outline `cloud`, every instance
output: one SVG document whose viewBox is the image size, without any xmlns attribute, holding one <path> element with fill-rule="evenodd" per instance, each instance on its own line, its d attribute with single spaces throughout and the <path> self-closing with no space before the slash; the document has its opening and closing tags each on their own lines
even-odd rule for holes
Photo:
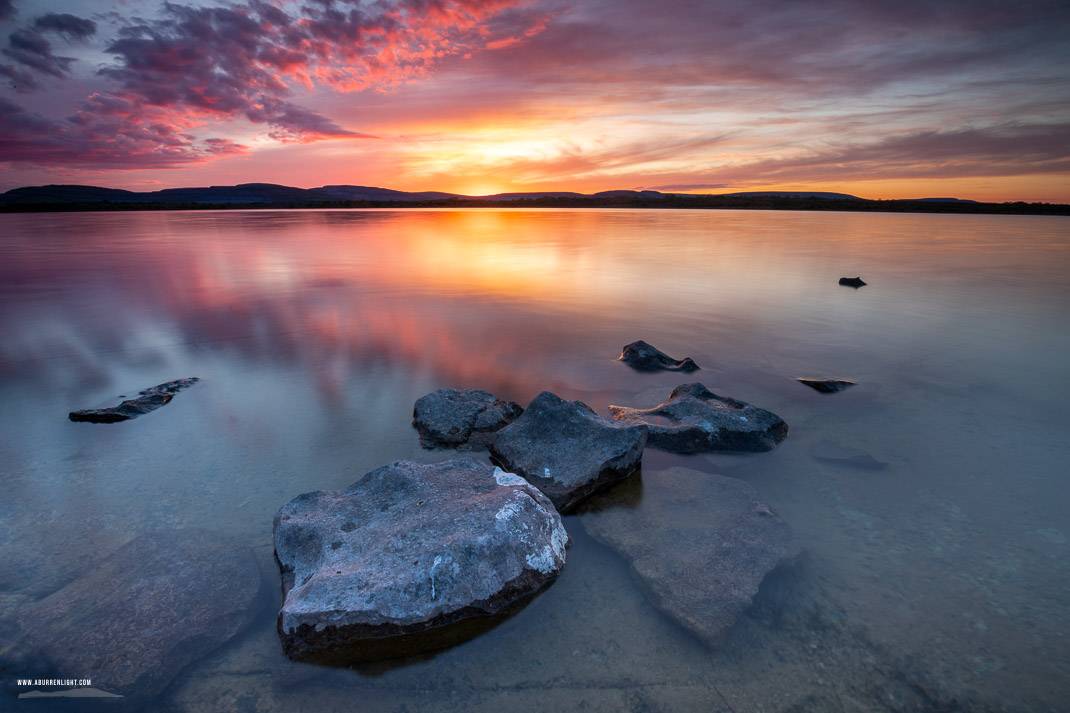
<svg viewBox="0 0 1070 713">
<path fill-rule="evenodd" d="M 75 146 L 74 132 L 83 131 L 84 138 L 105 136 L 104 129 L 118 132 L 119 139 L 132 142 L 144 160 L 203 160 L 206 150 L 189 137 L 207 123 L 241 120 L 268 126 L 267 136 L 280 142 L 307 142 L 333 138 L 369 138 L 369 134 L 351 130 L 294 101 L 295 89 L 313 90 L 318 86 L 344 91 L 389 87 L 425 75 L 444 57 L 477 50 L 538 23 L 535 15 L 506 13 L 527 0 L 381 0 L 371 4 L 349 0 L 316 0 L 287 11 L 261 0 L 215 7 L 166 3 L 158 19 L 126 19 L 103 49 L 116 60 L 98 71 L 99 76 L 115 83 L 113 89 L 91 95 L 62 127 Z M 56 57 L 41 32 L 54 32 L 71 39 L 85 39 L 96 33 L 95 23 L 74 16 L 50 13 L 36 19 L 32 28 L 15 31 L 4 53 L 22 66 L 0 66 L 0 72 L 28 90 L 38 86 L 35 75 L 67 76 L 72 58 Z M 91 153 L 92 162 L 111 161 L 108 151 Z M 145 150 L 152 139 L 160 142 L 160 151 Z M 69 152 L 47 152 L 48 163 Z M 28 151 L 18 151 L 19 160 L 31 161 Z"/>
<path fill-rule="evenodd" d="M 6 162 L 58 166 L 75 166 L 89 168 L 173 168 L 206 161 L 223 156 L 244 153 L 248 148 L 229 139 L 213 138 L 198 141 L 191 134 L 178 130 L 164 119 L 134 111 L 135 107 L 122 107 L 114 99 L 99 98 L 94 105 L 100 111 L 80 113 L 66 120 L 56 121 L 25 110 L 9 100 L 0 97 L 0 156 Z"/>
<path fill-rule="evenodd" d="M 16 11 L 13 5 L 13 0 L 0 0 L 0 22 L 4 21 L 8 21 L 13 18 L 16 13 Z"/>
<path fill-rule="evenodd" d="M 33 29 L 39 32 L 55 32 L 64 36 L 70 41 L 85 40 L 95 34 L 97 30 L 96 22 L 69 14 L 48 13 L 35 19 Z"/>
</svg>

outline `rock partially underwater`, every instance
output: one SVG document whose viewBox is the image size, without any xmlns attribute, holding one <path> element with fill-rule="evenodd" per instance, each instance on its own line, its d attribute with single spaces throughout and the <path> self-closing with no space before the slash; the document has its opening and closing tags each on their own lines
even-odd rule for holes
<svg viewBox="0 0 1070 713">
<path fill-rule="evenodd" d="M 421 445 L 426 448 L 449 447 L 471 450 L 489 445 L 495 432 L 506 426 L 520 416 L 523 410 L 518 404 L 498 399 L 486 391 L 471 389 L 441 389 L 419 398 L 415 403 L 412 424 L 418 431 Z"/>
<path fill-rule="evenodd" d="M 583 513 L 582 522 L 588 533 L 624 556 L 654 605 L 708 644 L 714 644 L 751 605 L 763 579 L 770 571 L 788 564 L 802 552 L 800 543 L 792 528 L 761 500 L 753 488 L 744 481 L 678 467 L 642 473 L 642 497 L 629 497 L 627 507 L 616 507 L 617 490 L 627 490 L 629 483 L 591 499 L 592 511 Z"/>
<path fill-rule="evenodd" d="M 639 468 L 647 437 L 647 427 L 636 424 L 625 424 L 598 416 L 589 406 L 579 401 L 567 402 L 550 392 L 542 392 L 533 400 L 519 419 L 496 434 L 490 448 L 492 457 L 507 470 L 521 475 L 547 495 L 559 511 L 566 512 L 592 493 L 608 484 L 629 476 Z"/>
<path fill-rule="evenodd" d="M 856 382 L 846 380 L 832 379 L 824 379 L 796 378 L 797 381 L 821 393 L 838 393 L 856 385 Z"/>
<path fill-rule="evenodd" d="M 839 284 L 857 289 L 868 284 L 859 277 L 841 277 L 839 280 Z"/>
<path fill-rule="evenodd" d="M 689 357 L 679 360 L 673 358 L 644 341 L 640 340 L 624 346 L 619 360 L 640 371 L 657 371 L 661 370 L 685 372 L 691 372 L 699 369 L 698 365 Z"/>
<path fill-rule="evenodd" d="M 690 453 L 708 451 L 759 452 L 773 450 L 788 434 L 788 425 L 776 414 L 728 397 L 722 397 L 710 392 L 701 382 L 678 386 L 671 394 L 667 401 L 651 409 L 640 409 L 610 405 L 609 409 L 614 419 L 627 423 L 645 424 L 649 430 L 648 444 L 659 449 L 680 453 Z"/>
<path fill-rule="evenodd" d="M 356 660 L 416 653 L 397 637 L 436 649 L 454 642 L 449 636 L 463 620 L 492 616 L 550 583 L 560 573 L 571 541 L 549 499 L 522 478 L 468 458 L 427 465 L 402 460 L 370 472 L 346 489 L 302 494 L 282 507 L 274 519 L 275 553 L 281 569 L 284 600 L 278 619 L 278 631 L 285 653 L 295 659 L 344 646 Z M 438 638 L 407 637 L 433 631 Z"/>
<path fill-rule="evenodd" d="M 835 463 L 861 469 L 878 470 L 888 468 L 887 462 L 877 460 L 869 453 L 861 449 L 850 446 L 845 446 L 835 441 L 828 439 L 822 439 L 810 449 L 811 456 L 818 460 Z"/>
<path fill-rule="evenodd" d="M 132 419 L 150 412 L 170 402 L 175 394 L 200 380 L 196 377 L 192 377 L 168 382 L 140 391 L 138 398 L 127 400 L 114 407 L 98 409 L 88 409 L 69 412 L 69 420 L 77 422 L 113 423 Z"/>
<path fill-rule="evenodd" d="M 181 530 L 137 537 L 103 560 L 92 571 L 42 600 L 21 609 L 17 617 L 20 630 L 0 647 L 3 667 L 31 678 L 73 677 L 91 680 L 94 688 L 123 697 L 124 709 L 137 709 L 160 693 L 185 666 L 203 657 L 246 627 L 254 618 L 263 580 L 249 548 L 229 545 L 215 534 L 199 530 Z"/>
</svg>

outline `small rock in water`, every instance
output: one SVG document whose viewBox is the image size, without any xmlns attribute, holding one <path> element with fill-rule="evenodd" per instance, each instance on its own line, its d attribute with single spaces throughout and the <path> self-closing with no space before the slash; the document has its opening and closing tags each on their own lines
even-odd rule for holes
<svg viewBox="0 0 1070 713">
<path fill-rule="evenodd" d="M 839 280 L 839 285 L 852 287 L 856 289 L 866 285 L 866 283 L 859 277 L 841 277 Z"/>
<path fill-rule="evenodd" d="M 494 433 L 519 417 L 524 410 L 518 404 L 498 399 L 488 392 L 472 389 L 441 389 L 421 397 L 415 404 L 412 425 L 418 430 L 421 445 L 425 448 L 446 447 L 456 447 L 463 450 L 474 450 L 488 445 Z"/>
<path fill-rule="evenodd" d="M 862 449 L 842 445 L 829 439 L 823 439 L 811 448 L 810 453 L 815 459 L 834 462 L 859 468 L 870 469 L 883 469 L 888 467 L 888 463 L 876 459 L 870 454 Z"/>
<path fill-rule="evenodd" d="M 191 386 L 200 379 L 196 377 L 192 377 L 168 382 L 140 391 L 138 398 L 124 401 L 117 406 L 108 408 L 77 410 L 69 413 L 69 420 L 76 422 L 113 423 L 132 419 L 150 412 L 170 402 L 176 392 Z"/>
<path fill-rule="evenodd" d="M 686 372 L 691 372 L 700 368 L 689 356 L 681 360 L 676 360 L 644 341 L 640 340 L 625 346 L 619 360 L 640 371 L 653 371 L 662 370 Z"/>
<path fill-rule="evenodd" d="M 822 393 L 836 393 L 847 389 L 857 384 L 848 380 L 797 378 L 795 380 Z"/>
<path fill-rule="evenodd" d="M 666 470 L 643 472 L 641 497 L 630 507 L 600 507 L 602 500 L 614 502 L 616 488 L 589 501 L 596 509 L 582 513 L 582 523 L 591 536 L 621 553 L 631 564 L 631 569 L 655 606 L 710 645 L 716 643 L 722 635 L 751 604 L 762 581 L 771 570 L 789 564 L 802 550 L 794 530 L 763 502 L 751 486 L 740 480 L 674 466 Z"/>
<path fill-rule="evenodd" d="M 652 409 L 640 409 L 610 405 L 609 409 L 614 419 L 625 422 L 646 424 L 649 430 L 648 444 L 654 447 L 678 453 L 713 451 L 759 452 L 772 450 L 787 436 L 788 425 L 776 414 L 731 398 L 719 396 L 711 392 L 700 382 L 678 386 L 671 394 L 667 401 Z"/>
<path fill-rule="evenodd" d="M 22 609 L 17 616 L 20 629 L 9 642 L 0 642 L 0 669 L 14 670 L 26 677 L 90 679 L 94 688 L 124 697 L 122 703 L 137 709 L 160 693 L 185 666 L 200 659 L 244 629 L 254 619 L 262 582 L 260 572 L 248 548 L 228 545 L 215 534 L 200 530 L 180 530 L 139 536 L 103 560 L 92 571 L 49 596 Z"/>
<path fill-rule="evenodd" d="M 566 512 L 592 493 L 610 483 L 627 477 L 638 469 L 647 439 L 647 427 L 636 424 L 626 424 L 600 417 L 584 403 L 579 401 L 567 402 L 550 392 L 543 392 L 532 400 L 522 416 L 509 426 L 496 433 L 490 449 L 492 457 L 506 469 L 522 476 L 548 496 L 560 512 Z"/>
<path fill-rule="evenodd" d="M 471 635 L 461 625 L 473 619 L 495 615 L 550 583 L 560 573 L 571 541 L 549 499 L 521 477 L 465 457 L 431 465 L 402 460 L 370 472 L 344 490 L 304 493 L 283 506 L 274 519 L 275 553 L 281 569 L 284 600 L 278 619 L 278 631 L 285 653 L 294 660 L 346 645 L 346 655 L 365 660 L 416 653 L 414 647 L 441 648 Z"/>
</svg>

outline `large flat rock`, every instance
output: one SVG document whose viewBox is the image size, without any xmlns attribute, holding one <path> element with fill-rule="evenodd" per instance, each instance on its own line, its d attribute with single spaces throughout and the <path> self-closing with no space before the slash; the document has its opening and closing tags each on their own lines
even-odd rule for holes
<svg viewBox="0 0 1070 713">
<path fill-rule="evenodd" d="M 418 399 L 415 404 L 412 425 L 418 430 L 421 445 L 426 448 L 444 447 L 465 450 L 474 450 L 488 445 L 493 437 L 494 432 L 508 425 L 521 415 L 523 410 L 518 404 L 498 399 L 486 391 L 471 389 L 440 389 Z"/>
<path fill-rule="evenodd" d="M 3 667 L 27 678 L 91 679 L 94 689 L 122 696 L 124 708 L 136 708 L 155 697 L 187 665 L 211 652 L 247 626 L 255 614 L 262 577 L 250 550 L 224 542 L 217 535 L 196 529 L 138 536 L 105 559 L 84 576 L 42 600 L 21 609 L 14 639 L 2 648 Z"/>
<path fill-rule="evenodd" d="M 559 511 L 566 512 L 597 490 L 611 483 L 629 476 L 639 468 L 647 437 L 647 427 L 636 424 L 626 424 L 601 417 L 581 401 L 567 402 L 550 392 L 541 392 L 530 404 L 518 420 L 496 433 L 490 448 L 491 455 L 506 469 L 522 476 L 548 496 Z"/>
<path fill-rule="evenodd" d="M 632 571 L 654 605 L 708 644 L 716 644 L 728 628 L 750 607 L 762 581 L 769 572 L 792 561 L 802 550 L 793 529 L 765 504 L 750 485 L 740 480 L 678 467 L 644 473 L 634 488 L 630 482 L 589 500 L 589 509 L 582 514 L 582 523 L 590 535 L 619 552 L 630 562 Z"/>
<path fill-rule="evenodd" d="M 667 401 L 653 408 L 642 409 L 610 405 L 609 409 L 613 418 L 623 422 L 646 425 L 649 430 L 648 442 L 650 446 L 669 451 L 683 453 L 710 451 L 759 452 L 772 450 L 787 436 L 788 425 L 776 414 L 732 398 L 719 396 L 709 391 L 701 382 L 682 385 L 674 389 Z"/>
<path fill-rule="evenodd" d="M 370 472 L 346 489 L 305 493 L 283 506 L 274 519 L 275 552 L 282 572 L 284 602 L 278 618 L 279 635 L 286 653 L 295 659 L 338 647 L 390 651 L 380 644 L 481 617 L 493 616 L 554 580 L 563 566 L 570 539 L 549 499 L 522 478 L 468 458 L 428 465 L 402 460 Z M 448 640 L 449 636 L 421 640 L 434 646 Z"/>
</svg>

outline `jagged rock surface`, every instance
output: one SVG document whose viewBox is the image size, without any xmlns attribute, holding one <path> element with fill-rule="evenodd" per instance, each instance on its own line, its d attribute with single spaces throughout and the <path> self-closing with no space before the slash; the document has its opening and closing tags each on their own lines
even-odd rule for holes
<svg viewBox="0 0 1070 713">
<path fill-rule="evenodd" d="M 640 340 L 624 346 L 619 360 L 640 371 L 654 371 L 663 370 L 685 372 L 691 372 L 699 369 L 698 365 L 689 357 L 679 360 L 673 358 L 644 341 Z"/>
<path fill-rule="evenodd" d="M 667 401 L 651 409 L 640 409 L 618 406 L 608 406 L 613 418 L 623 422 L 645 424 L 649 430 L 648 444 L 660 449 L 681 453 L 713 451 L 758 452 L 772 450 L 787 436 L 788 425 L 776 414 L 728 397 L 722 397 L 710 392 L 701 382 L 678 386 L 671 394 Z"/>
<path fill-rule="evenodd" d="M 647 427 L 636 424 L 626 424 L 599 417 L 589 406 L 579 401 L 567 402 L 550 392 L 543 392 L 534 398 L 523 414 L 516 422 L 496 433 L 490 448 L 493 458 L 507 470 L 521 475 L 548 496 L 560 512 L 566 512 L 592 493 L 608 484 L 629 476 L 639 468 L 647 437 Z"/>
<path fill-rule="evenodd" d="M 488 392 L 472 389 L 441 389 L 421 397 L 415 404 L 412 425 L 418 430 L 421 444 L 425 448 L 454 447 L 464 450 L 472 450 L 489 445 L 494 432 L 506 426 L 520 416 L 523 410 L 518 404 L 498 399 Z"/>
<path fill-rule="evenodd" d="M 274 519 L 275 552 L 282 572 L 284 602 L 278 618 L 278 630 L 285 652 L 294 659 L 342 645 L 356 645 L 423 632 L 470 618 L 493 615 L 551 582 L 562 569 L 570 540 L 554 507 L 542 493 L 518 476 L 470 459 L 459 459 L 428 465 L 403 460 L 370 472 L 346 489 L 302 494 L 282 507 Z"/>
<path fill-rule="evenodd" d="M 847 389 L 857 384 L 849 380 L 796 378 L 797 381 L 821 393 L 836 393 Z"/>
<path fill-rule="evenodd" d="M 196 377 L 192 377 L 168 382 L 140 391 L 138 398 L 123 401 L 118 406 L 99 409 L 87 409 L 69 412 L 69 420 L 77 422 L 114 423 L 132 419 L 150 412 L 170 402 L 175 394 L 200 380 Z"/>
</svg>

